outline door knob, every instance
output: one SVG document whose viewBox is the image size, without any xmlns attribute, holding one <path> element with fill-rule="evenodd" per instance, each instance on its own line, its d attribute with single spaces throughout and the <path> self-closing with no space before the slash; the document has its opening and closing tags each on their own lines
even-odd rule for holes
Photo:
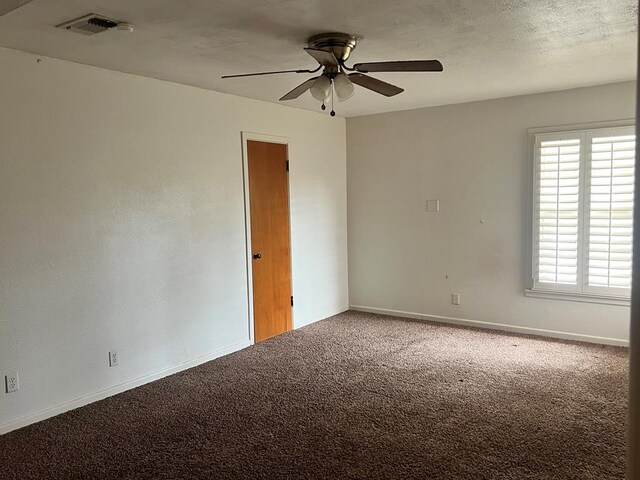
<svg viewBox="0 0 640 480">
<path fill-rule="evenodd" d="M 254 259 L 261 259 L 262 257 L 261 253 L 254 253 L 253 256 Z"/>
</svg>

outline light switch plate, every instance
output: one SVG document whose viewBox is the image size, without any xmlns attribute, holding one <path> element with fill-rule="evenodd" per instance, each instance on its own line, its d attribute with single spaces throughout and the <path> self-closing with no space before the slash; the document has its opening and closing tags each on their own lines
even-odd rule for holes
<svg viewBox="0 0 640 480">
<path fill-rule="evenodd" d="M 426 205 L 427 212 L 439 212 L 440 210 L 439 200 L 427 200 Z"/>
</svg>

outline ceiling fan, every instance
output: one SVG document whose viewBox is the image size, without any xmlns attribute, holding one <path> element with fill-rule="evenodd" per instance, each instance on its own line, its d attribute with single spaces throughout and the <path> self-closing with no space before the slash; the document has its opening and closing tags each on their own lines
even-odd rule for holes
<svg viewBox="0 0 640 480">
<path fill-rule="evenodd" d="M 404 89 L 364 74 L 375 72 L 443 72 L 443 65 L 437 60 L 421 60 L 357 63 L 350 67 L 345 63 L 357 44 L 357 37 L 346 33 L 324 33 L 308 38 L 308 47 L 303 49 L 318 62 L 319 66 L 313 70 L 306 69 L 274 71 L 222 76 L 222 78 L 231 78 L 290 73 L 299 73 L 310 74 L 322 71 L 320 75 L 311 78 L 299 85 L 278 100 L 282 101 L 295 99 L 308 90 L 314 98 L 322 103 L 321 109 L 326 110 L 325 104 L 331 99 L 332 105 L 331 115 L 336 116 L 333 107 L 333 96 L 334 90 L 339 102 L 351 98 L 354 92 L 354 84 L 358 85 L 388 97 L 402 93 Z"/>
</svg>

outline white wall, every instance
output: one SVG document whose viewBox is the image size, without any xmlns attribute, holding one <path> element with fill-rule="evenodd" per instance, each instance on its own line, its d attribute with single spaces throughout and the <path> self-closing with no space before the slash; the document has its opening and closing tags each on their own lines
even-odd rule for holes
<svg viewBox="0 0 640 480">
<path fill-rule="evenodd" d="M 528 128 L 635 118 L 635 83 L 623 83 L 597 87 L 353 118 L 347 120 L 349 250 L 349 289 L 351 305 L 375 311 L 399 311 L 418 316 L 434 316 L 494 323 L 518 327 L 568 333 L 573 337 L 601 341 L 603 337 L 623 343 L 628 339 L 629 307 L 524 297 L 524 289 L 530 287 L 531 203 L 531 170 L 527 132 Z M 426 213 L 425 201 L 438 198 L 442 204 L 440 213 Z M 462 305 L 451 305 L 451 292 L 461 292 Z"/>
<path fill-rule="evenodd" d="M 248 323 L 241 142 L 241 130 L 290 137 L 294 323 L 296 328 L 347 309 L 346 182 L 345 119 L 46 58 L 39 64 L 33 55 L 0 48 L 0 373 L 19 372 L 20 392 L 0 395 L 0 432 L 247 345 Z M 120 366 L 108 368 L 108 350 L 119 350 Z"/>
</svg>

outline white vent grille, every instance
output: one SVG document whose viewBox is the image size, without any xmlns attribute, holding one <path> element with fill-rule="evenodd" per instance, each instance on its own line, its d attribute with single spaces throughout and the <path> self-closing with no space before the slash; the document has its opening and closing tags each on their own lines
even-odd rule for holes
<svg viewBox="0 0 640 480">
<path fill-rule="evenodd" d="M 85 35 L 94 35 L 109 30 L 118 26 L 122 22 L 96 14 L 91 14 L 57 25 L 57 28 L 61 28 Z"/>
</svg>

